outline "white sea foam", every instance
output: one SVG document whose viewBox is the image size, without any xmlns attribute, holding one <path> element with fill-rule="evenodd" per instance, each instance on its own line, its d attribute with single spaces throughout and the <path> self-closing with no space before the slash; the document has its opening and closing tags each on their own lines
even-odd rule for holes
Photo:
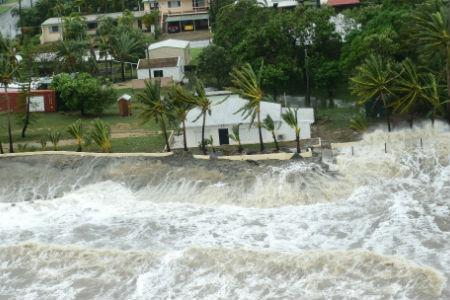
<svg viewBox="0 0 450 300">
<path fill-rule="evenodd" d="M 23 291 L 23 298 L 79 298 L 90 293 L 97 299 L 149 298 L 235 298 L 252 299 L 275 298 L 298 298 L 419 299 L 450 298 L 450 292 L 446 280 L 450 279 L 450 188 L 449 140 L 444 125 L 431 132 L 429 128 L 395 132 L 390 135 L 377 131 L 366 136 L 361 144 L 355 146 L 353 157 L 347 151 L 336 156 L 332 168 L 336 173 L 327 172 L 317 165 L 294 162 L 282 168 L 274 167 L 251 180 L 231 181 L 217 171 L 193 170 L 195 180 L 174 174 L 165 164 L 152 166 L 158 178 L 142 185 L 140 177 L 149 170 L 135 165 L 128 170 L 110 169 L 106 175 L 91 181 L 84 179 L 69 188 L 57 183 L 61 190 L 47 194 L 47 199 L 11 203 L 11 193 L 0 195 L 0 237 L 3 247 L 0 251 L 0 282 L 8 282 L 0 287 L 0 296 Z M 128 174 L 135 176 L 132 180 L 116 180 Z M 388 153 L 384 153 L 384 140 L 389 140 Z M 423 148 L 417 143 L 422 136 Z M 30 241 L 37 244 L 19 244 Z M 388 256 L 402 257 L 408 261 Z M 57 258 L 66 257 L 60 263 Z"/>
<path fill-rule="evenodd" d="M 421 299 L 439 295 L 445 280 L 439 272 L 395 257 L 382 256 L 366 251 L 306 251 L 293 254 L 258 251 L 219 249 L 191 248 L 175 252 L 167 252 L 100 250 L 72 247 L 65 247 L 37 244 L 21 244 L 14 246 L 0 247 L 0 260 L 4 262 L 0 268 L 0 278 L 3 283 L 0 287 L 0 295 L 26 299 L 46 298 L 51 299 L 201 299 L 209 298 L 244 299 L 270 299 L 277 298 L 290 299 L 307 298 L 338 297 L 376 299 L 386 297 Z"/>
</svg>

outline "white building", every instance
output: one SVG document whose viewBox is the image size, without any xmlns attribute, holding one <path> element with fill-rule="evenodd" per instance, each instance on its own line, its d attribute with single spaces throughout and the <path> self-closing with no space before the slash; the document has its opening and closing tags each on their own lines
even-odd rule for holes
<svg viewBox="0 0 450 300">
<path fill-rule="evenodd" d="M 158 78 L 156 77 L 170 78 L 176 82 L 182 81 L 184 76 L 184 69 L 185 65 L 189 64 L 191 60 L 190 51 L 190 42 L 181 40 L 170 39 L 151 44 L 148 48 L 147 57 L 146 59 L 140 59 L 137 68 L 137 78 L 139 79 Z"/>
<path fill-rule="evenodd" d="M 243 99 L 239 95 L 224 91 L 208 92 L 208 97 L 213 103 L 211 114 L 206 116 L 205 138 L 213 137 L 214 145 L 230 144 L 232 145 L 237 144 L 227 136 L 232 133 L 232 126 L 240 123 L 240 135 L 242 144 L 254 144 L 259 143 L 259 136 L 256 122 L 250 127 L 251 117 L 245 118 L 242 113 L 237 111 L 247 103 L 247 100 Z M 288 141 L 295 140 L 295 132 L 282 120 L 281 115 L 287 109 L 281 107 L 281 104 L 270 102 L 261 102 L 261 120 L 270 114 L 276 126 L 277 139 L 280 141 Z M 197 147 L 201 144 L 202 117 L 198 118 L 201 112 L 197 107 L 188 113 L 186 124 L 187 147 Z M 298 110 L 298 117 L 301 129 L 300 136 L 301 139 L 306 139 L 311 137 L 310 125 L 314 122 L 314 113 L 312 108 L 302 108 Z M 183 138 L 182 134 L 174 136 L 173 148 L 183 148 Z M 264 142 L 273 142 L 272 133 L 263 129 L 263 138 Z"/>
<path fill-rule="evenodd" d="M 160 78 L 169 78 L 176 82 L 182 82 L 184 75 L 184 67 L 181 63 L 181 57 L 169 57 L 167 58 L 141 59 L 138 61 L 137 70 L 137 79 Z"/>
</svg>

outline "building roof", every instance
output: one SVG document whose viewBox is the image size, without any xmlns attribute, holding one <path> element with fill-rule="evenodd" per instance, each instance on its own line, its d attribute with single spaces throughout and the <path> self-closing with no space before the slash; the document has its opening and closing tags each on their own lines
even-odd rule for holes
<svg viewBox="0 0 450 300">
<path fill-rule="evenodd" d="M 361 2 L 358 0 L 328 0 L 327 4 L 331 6 L 351 5 L 359 4 Z"/>
<path fill-rule="evenodd" d="M 117 101 L 119 101 L 123 99 L 123 100 L 130 101 L 132 97 L 128 94 L 124 94 L 118 98 Z"/>
<path fill-rule="evenodd" d="M 117 12 L 115 13 L 99 14 L 85 15 L 81 16 L 85 19 L 86 22 L 92 22 L 96 21 L 100 18 L 104 18 L 109 17 L 115 19 L 122 17 L 123 13 L 121 12 Z M 57 17 L 53 17 L 46 20 L 41 24 L 42 26 L 51 25 L 57 25 L 61 24 L 64 17 L 62 18 Z M 131 13 L 136 17 L 141 17 L 145 15 L 145 11 L 132 11 Z"/>
<path fill-rule="evenodd" d="M 165 58 L 145 59 L 139 59 L 137 69 L 148 69 L 157 68 L 174 67 L 178 66 L 179 62 L 179 57 L 168 57 L 170 58 Z"/>
<path fill-rule="evenodd" d="M 239 96 L 239 95 L 221 91 L 221 92 L 208 93 L 207 96 L 213 103 L 210 116 L 209 114 L 206 119 L 206 126 L 222 126 L 241 123 L 244 124 L 250 124 L 251 120 L 251 117 L 244 118 L 241 112 L 236 112 L 248 102 L 244 99 Z M 276 103 L 261 101 L 261 117 L 264 118 L 269 114 L 275 122 L 281 122 L 281 104 Z M 202 119 L 197 117 L 202 113 L 198 108 L 193 108 L 187 115 L 186 127 L 202 127 Z"/>
<path fill-rule="evenodd" d="M 180 40 L 172 39 L 168 39 L 163 41 L 151 44 L 148 48 L 150 50 L 156 49 L 164 47 L 179 48 L 187 48 L 189 45 L 189 41 Z"/>
</svg>

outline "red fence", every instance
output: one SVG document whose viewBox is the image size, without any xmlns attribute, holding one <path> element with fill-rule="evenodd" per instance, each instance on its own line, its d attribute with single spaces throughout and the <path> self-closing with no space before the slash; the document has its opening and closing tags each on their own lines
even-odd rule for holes
<svg viewBox="0 0 450 300">
<path fill-rule="evenodd" d="M 32 90 L 30 97 L 30 111 L 37 112 L 56 112 L 57 109 L 55 92 L 52 90 Z M 20 99 L 22 92 L 20 91 L 8 91 L 8 95 L 10 100 L 11 110 L 14 112 L 18 112 L 23 111 L 24 107 L 21 103 Z M 0 111 L 7 111 L 8 104 L 6 95 L 4 92 L 0 92 Z"/>
</svg>

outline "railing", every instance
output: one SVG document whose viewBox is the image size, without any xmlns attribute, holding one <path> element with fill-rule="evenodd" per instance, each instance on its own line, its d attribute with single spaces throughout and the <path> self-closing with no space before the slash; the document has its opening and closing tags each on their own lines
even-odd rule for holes
<svg viewBox="0 0 450 300">
<path fill-rule="evenodd" d="M 206 12 L 209 10 L 209 6 L 203 6 L 201 7 L 192 7 L 192 9 L 186 10 L 179 10 L 173 11 L 169 9 L 164 15 L 170 16 L 173 15 L 178 15 L 191 14 L 195 14 L 200 12 Z"/>
</svg>

